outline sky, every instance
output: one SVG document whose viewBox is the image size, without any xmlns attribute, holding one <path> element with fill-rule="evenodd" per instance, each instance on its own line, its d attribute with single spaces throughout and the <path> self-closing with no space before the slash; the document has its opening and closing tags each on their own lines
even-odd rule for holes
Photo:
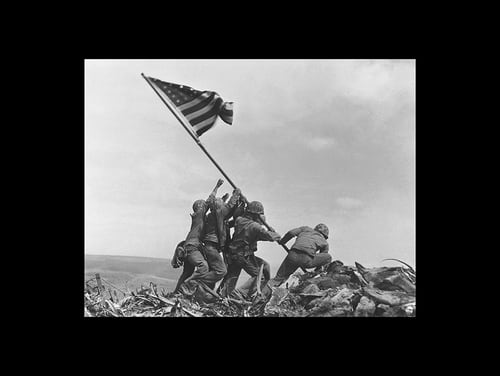
<svg viewBox="0 0 500 376">
<path fill-rule="evenodd" d="M 177 243 L 185 238 L 190 227 L 191 205 L 197 199 L 206 199 L 221 175 L 143 78 L 141 74 L 201 90 L 215 91 L 226 101 L 234 102 L 233 125 L 228 125 L 219 119 L 216 126 L 201 136 L 201 142 L 246 197 L 263 202 L 267 221 L 281 235 L 294 228 L 325 223 L 330 228 L 329 246 L 333 259 L 352 265 L 356 261 L 366 266 L 397 265 L 382 259 L 397 258 L 415 267 L 415 60 L 85 60 L 85 253 L 170 258 Z M 258 256 L 270 262 L 273 276 L 287 253 L 277 243 L 259 242 Z M 233 190 L 226 181 L 219 191 L 220 195 Z"/>
</svg>

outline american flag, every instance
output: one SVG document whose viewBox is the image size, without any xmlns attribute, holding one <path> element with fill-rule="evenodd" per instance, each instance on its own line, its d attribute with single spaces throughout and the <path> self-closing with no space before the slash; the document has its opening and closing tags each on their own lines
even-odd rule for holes
<svg viewBox="0 0 500 376">
<path fill-rule="evenodd" d="M 231 125 L 233 118 L 233 102 L 224 102 L 220 96 L 216 92 L 208 91 L 199 91 L 188 86 L 166 82 L 150 77 L 149 78 L 150 82 L 162 92 L 184 117 L 190 124 L 197 135 L 200 136 L 214 126 L 218 116 L 226 123 Z"/>
</svg>

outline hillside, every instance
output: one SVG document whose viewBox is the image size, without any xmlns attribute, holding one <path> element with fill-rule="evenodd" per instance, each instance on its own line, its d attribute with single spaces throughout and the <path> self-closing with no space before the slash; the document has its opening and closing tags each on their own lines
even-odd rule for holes
<svg viewBox="0 0 500 376">
<path fill-rule="evenodd" d="M 125 291 L 140 288 L 141 284 L 145 286 L 152 282 L 156 284 L 159 289 L 163 288 L 167 291 L 172 291 L 175 287 L 177 281 L 182 272 L 182 269 L 174 269 L 170 264 L 170 259 L 140 257 L 120 256 L 98 255 L 85 255 L 85 281 L 95 277 L 95 273 L 99 273 L 102 278 L 119 288 Z"/>
<path fill-rule="evenodd" d="M 159 290 L 163 289 L 168 292 L 173 290 L 182 272 L 182 268 L 174 269 L 170 263 L 171 259 L 128 256 L 92 255 L 85 255 L 85 281 L 95 277 L 96 272 L 106 280 L 120 289 L 127 292 L 127 288 L 131 291 L 147 285 L 152 282 L 157 285 Z M 243 270 L 238 281 L 238 286 L 244 283 L 250 277 Z"/>
</svg>

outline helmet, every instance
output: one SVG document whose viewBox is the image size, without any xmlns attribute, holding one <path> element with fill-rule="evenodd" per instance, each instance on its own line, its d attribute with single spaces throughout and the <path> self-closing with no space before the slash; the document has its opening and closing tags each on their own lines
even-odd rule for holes
<svg viewBox="0 0 500 376">
<path fill-rule="evenodd" d="M 257 201 L 253 201 L 248 204 L 247 211 L 248 212 L 250 213 L 263 215 L 264 213 L 264 208 L 261 202 Z"/>
<path fill-rule="evenodd" d="M 316 225 L 314 229 L 314 230 L 319 232 L 327 239 L 328 239 L 329 231 L 328 227 L 324 224 L 320 223 L 321 224 Z"/>
<path fill-rule="evenodd" d="M 205 205 L 205 200 L 199 199 L 201 200 L 196 200 L 193 204 L 192 208 L 194 212 L 197 212 L 201 207 Z"/>
</svg>

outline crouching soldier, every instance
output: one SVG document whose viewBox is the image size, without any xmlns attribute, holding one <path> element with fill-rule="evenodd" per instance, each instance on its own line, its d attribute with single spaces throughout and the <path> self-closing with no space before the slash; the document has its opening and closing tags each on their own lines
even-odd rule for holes
<svg viewBox="0 0 500 376">
<path fill-rule="evenodd" d="M 285 234 L 279 243 L 283 245 L 287 243 L 291 238 L 297 237 L 290 251 L 280 266 L 275 277 L 271 279 L 262 291 L 264 297 L 269 297 L 271 293 L 270 287 L 277 287 L 287 280 L 297 269 L 301 267 L 305 269 L 310 268 L 318 268 L 331 262 L 332 256 L 328 253 L 329 247 L 327 240 L 329 235 L 329 228 L 324 224 L 319 224 L 313 229 L 307 226 L 303 226 L 291 230 Z"/>
<path fill-rule="evenodd" d="M 257 241 L 279 241 L 280 235 L 273 231 L 269 231 L 264 228 L 261 215 L 264 215 L 264 209 L 262 204 L 258 201 L 254 201 L 249 203 L 243 215 L 236 217 L 234 225 L 234 232 L 231 243 L 228 248 L 228 271 L 221 287 L 221 291 L 224 295 L 229 296 L 233 292 L 242 269 L 251 276 L 251 280 L 255 280 L 258 275 L 260 266 L 267 263 L 262 259 L 253 255 L 257 250 Z M 248 281 L 245 285 L 251 285 Z"/>
</svg>

